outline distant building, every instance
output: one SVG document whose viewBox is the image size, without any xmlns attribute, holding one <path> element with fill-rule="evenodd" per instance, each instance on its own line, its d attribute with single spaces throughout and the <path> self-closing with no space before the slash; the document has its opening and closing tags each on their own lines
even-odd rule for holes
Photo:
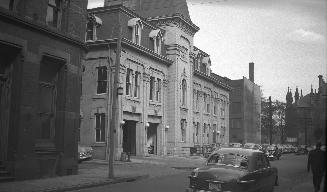
<svg viewBox="0 0 327 192">
<path fill-rule="evenodd" d="M 19 0 L 5 0 L 0 2 L 0 114 L 0 165 L 16 179 L 29 179 L 62 175 L 76 174 L 78 165 L 77 146 L 77 132 L 79 125 L 80 106 L 79 102 L 80 94 L 80 68 L 82 61 L 84 49 L 84 37 L 87 0 L 70 0 L 66 1 L 60 0 L 35 1 Z M 0 181 L 3 175 L 1 172 Z"/>
<path fill-rule="evenodd" d="M 294 101 L 293 103 L 292 91 L 288 89 L 286 97 L 286 110 L 285 114 L 286 132 L 286 143 L 298 144 L 313 145 L 318 141 L 325 142 L 326 136 L 326 122 L 327 116 L 326 112 L 327 108 L 327 84 L 323 79 L 322 75 L 319 75 L 319 85 L 318 92 L 311 87 L 311 92 L 303 97 L 302 90 L 300 94 L 297 87 L 294 96 Z"/>
<path fill-rule="evenodd" d="M 80 144 L 92 146 L 95 152 L 95 158 L 105 158 L 109 147 L 108 138 L 108 126 L 111 121 L 111 103 L 113 83 L 113 73 L 115 68 L 118 33 L 122 38 L 122 48 L 120 60 L 120 85 L 123 90 L 119 100 L 119 111 L 120 127 L 116 129 L 115 138 L 115 148 L 116 160 L 124 152 L 139 156 L 151 154 L 160 155 L 188 154 L 195 143 L 207 144 L 220 141 L 228 142 L 228 124 L 229 92 L 231 88 L 223 78 L 210 72 L 210 56 L 192 45 L 194 34 L 200 29 L 190 21 L 186 0 L 171 1 L 168 5 L 165 0 L 143 2 L 106 0 L 104 7 L 88 10 L 89 18 L 86 41 L 89 50 L 86 56 L 85 69 L 83 73 L 83 94 L 81 98 L 82 113 L 81 136 Z M 222 115 L 218 114 L 218 110 L 223 110 Z"/>
<path fill-rule="evenodd" d="M 260 118 L 261 110 L 261 92 L 260 87 L 254 83 L 254 63 L 249 63 L 249 79 L 245 78 L 237 80 L 231 80 L 230 85 L 234 88 L 230 95 L 230 116 L 229 114 L 230 127 L 229 142 L 248 143 L 261 143 L 261 116 Z"/>
</svg>

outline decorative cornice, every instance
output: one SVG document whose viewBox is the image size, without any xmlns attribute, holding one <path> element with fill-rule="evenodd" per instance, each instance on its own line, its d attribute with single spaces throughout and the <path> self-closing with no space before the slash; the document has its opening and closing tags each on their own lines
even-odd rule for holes
<svg viewBox="0 0 327 192">
<path fill-rule="evenodd" d="M 160 61 L 169 66 L 174 63 L 173 62 L 173 61 L 164 56 L 158 54 L 151 50 L 147 48 L 134 43 L 128 39 L 122 38 L 122 46 L 128 47 L 133 49 L 141 53 L 151 57 L 156 60 Z M 113 38 L 115 39 L 110 39 L 93 41 L 89 41 L 87 42 L 87 46 L 89 49 L 93 47 L 104 46 L 108 45 L 109 44 L 117 44 L 117 38 Z"/>
<path fill-rule="evenodd" d="M 178 14 L 173 14 L 175 15 L 167 16 L 163 16 L 153 17 L 147 18 L 147 21 L 156 26 L 159 27 L 173 24 L 174 25 L 175 25 L 181 29 L 186 33 L 192 36 L 193 37 L 196 32 L 199 31 L 200 28 L 194 24 L 189 20 L 184 18 L 182 15 Z"/>
<path fill-rule="evenodd" d="M 0 7 L 0 19 L 3 20 L 9 20 L 9 21 L 27 28 L 33 29 L 41 33 L 45 33 L 45 34 L 53 36 L 57 38 L 68 42 L 74 44 L 83 48 L 86 48 L 85 43 L 73 37 L 67 33 L 66 33 L 49 28 L 47 25 L 40 23 L 35 22 L 22 17 L 11 11 L 8 11 Z"/>
<path fill-rule="evenodd" d="M 211 76 L 209 76 L 204 73 L 197 70 L 194 70 L 193 74 L 199 76 L 197 77 L 201 77 L 203 79 L 207 80 L 224 89 L 228 91 L 232 91 L 233 88 L 226 83 L 223 82 L 218 79 Z"/>
</svg>

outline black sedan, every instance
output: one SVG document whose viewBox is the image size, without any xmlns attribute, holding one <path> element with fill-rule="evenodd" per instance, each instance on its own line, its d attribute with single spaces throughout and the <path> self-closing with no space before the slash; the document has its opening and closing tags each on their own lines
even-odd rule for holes
<svg viewBox="0 0 327 192">
<path fill-rule="evenodd" d="M 189 177 L 190 181 L 189 188 L 185 191 L 192 192 L 260 192 L 270 192 L 274 190 L 274 186 L 278 184 L 278 173 L 277 168 L 271 166 L 266 156 L 261 151 L 257 150 L 238 148 L 221 148 L 210 155 L 204 167 L 194 169 Z"/>
</svg>

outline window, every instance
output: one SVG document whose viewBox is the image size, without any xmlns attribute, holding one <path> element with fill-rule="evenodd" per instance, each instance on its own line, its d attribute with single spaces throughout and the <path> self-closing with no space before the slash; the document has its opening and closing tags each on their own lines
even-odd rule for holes
<svg viewBox="0 0 327 192">
<path fill-rule="evenodd" d="M 98 73 L 97 90 L 97 94 L 101 94 L 106 93 L 107 89 L 107 67 L 105 67 L 107 66 L 97 67 Z"/>
<path fill-rule="evenodd" d="M 0 7 L 7 8 L 5 9 L 13 10 L 14 0 L 1 0 L 0 3 Z"/>
<path fill-rule="evenodd" d="M 46 24 L 53 27 L 57 27 L 56 28 L 60 26 L 61 13 L 60 6 L 61 0 L 49 0 L 48 3 L 47 13 L 46 18 Z"/>
<path fill-rule="evenodd" d="M 140 73 L 138 72 L 135 73 L 134 82 L 134 97 L 138 98 L 139 96 L 139 88 L 140 90 L 139 79 Z"/>
<path fill-rule="evenodd" d="M 96 128 L 95 126 L 96 138 L 96 142 L 105 142 L 105 114 L 103 113 L 95 113 L 95 122 Z"/>
<path fill-rule="evenodd" d="M 207 94 L 205 93 L 204 92 L 203 103 L 203 111 L 206 112 L 206 104 L 205 106 L 207 98 Z"/>
<path fill-rule="evenodd" d="M 217 115 L 218 111 L 218 102 L 216 98 L 214 100 L 214 107 L 213 111 L 214 115 Z"/>
<path fill-rule="evenodd" d="M 212 137 L 213 143 L 217 143 L 217 128 L 216 124 L 213 124 L 213 133 Z"/>
<path fill-rule="evenodd" d="M 140 45 L 141 43 L 141 30 L 143 27 L 142 22 L 140 18 L 133 18 L 128 21 L 128 25 L 131 29 L 132 27 L 132 42 L 137 44 Z"/>
<path fill-rule="evenodd" d="M 182 81 L 182 105 L 185 106 L 186 106 L 186 102 L 187 88 L 186 80 L 184 78 Z"/>
<path fill-rule="evenodd" d="M 210 100 L 210 95 L 207 96 L 206 107 L 206 112 L 209 113 L 210 113 L 210 102 L 211 98 Z"/>
<path fill-rule="evenodd" d="M 198 112 L 199 110 L 199 103 L 200 95 L 200 91 L 197 91 L 196 100 L 196 108 Z"/>
<path fill-rule="evenodd" d="M 131 96 L 132 94 L 132 89 L 131 91 L 132 85 L 132 76 L 133 72 L 132 70 L 128 68 L 127 70 L 126 77 L 126 95 Z"/>
<path fill-rule="evenodd" d="M 95 33 L 94 29 L 94 25 L 92 21 L 89 21 L 87 24 L 87 30 L 86 37 L 86 41 L 91 40 L 95 40 L 94 37 L 94 31 Z"/>
<path fill-rule="evenodd" d="M 200 124 L 198 121 L 196 127 L 196 131 L 197 141 L 195 142 L 199 143 L 199 135 L 200 137 L 199 132 Z"/>
<path fill-rule="evenodd" d="M 231 119 L 231 128 L 236 129 L 242 128 L 241 127 L 241 119 L 239 118 L 237 119 Z"/>
<path fill-rule="evenodd" d="M 155 86 L 155 78 L 154 77 L 150 77 L 150 98 L 149 98 L 152 102 L 154 100 L 154 96 Z"/>
<path fill-rule="evenodd" d="M 221 117 L 225 117 L 225 108 L 221 108 Z"/>
<path fill-rule="evenodd" d="M 196 108 L 196 93 L 197 93 L 195 89 L 193 89 L 193 109 L 195 112 Z"/>
<path fill-rule="evenodd" d="M 194 70 L 198 70 L 198 60 L 195 58 L 193 58 Z"/>
<path fill-rule="evenodd" d="M 201 63 L 200 71 L 203 73 L 206 73 L 207 68 L 206 70 L 206 64 L 205 63 Z"/>
<path fill-rule="evenodd" d="M 42 60 L 40 67 L 39 84 L 39 108 L 41 124 L 41 130 L 40 139 L 52 139 L 55 135 L 55 125 L 56 113 L 57 91 L 57 85 L 59 72 L 62 64 L 57 62 L 52 58 L 44 57 Z"/>
<path fill-rule="evenodd" d="M 184 142 L 186 141 L 186 129 L 187 123 L 185 119 L 182 119 L 181 122 L 181 141 Z"/>
<path fill-rule="evenodd" d="M 159 103 L 161 100 L 161 79 L 157 78 L 157 84 L 156 89 L 157 87 L 156 94 L 156 99 Z"/>
</svg>

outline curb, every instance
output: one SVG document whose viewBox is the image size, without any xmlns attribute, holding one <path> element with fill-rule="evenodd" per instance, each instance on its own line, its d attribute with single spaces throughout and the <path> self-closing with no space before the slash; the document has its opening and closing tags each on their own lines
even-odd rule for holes
<svg viewBox="0 0 327 192">
<path fill-rule="evenodd" d="M 132 182 L 148 178 L 150 176 L 148 175 L 140 175 L 142 176 L 125 177 L 121 178 L 117 178 L 110 180 L 99 181 L 90 183 L 87 183 L 70 186 L 65 187 L 61 187 L 49 188 L 44 190 L 40 190 L 43 192 L 60 192 L 76 190 L 80 189 L 89 188 L 107 185 L 121 183 L 128 182 Z M 35 191 L 32 192 L 39 192 L 41 191 L 39 190 Z"/>
</svg>

